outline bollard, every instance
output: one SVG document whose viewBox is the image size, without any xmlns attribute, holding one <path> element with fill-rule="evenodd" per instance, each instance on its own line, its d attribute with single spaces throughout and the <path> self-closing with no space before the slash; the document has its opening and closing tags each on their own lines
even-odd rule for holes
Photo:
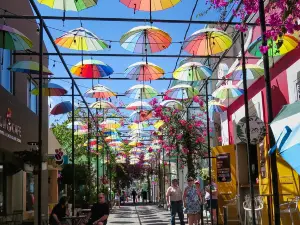
<svg viewBox="0 0 300 225">
<path fill-rule="evenodd" d="M 228 210 L 227 206 L 223 206 L 223 211 L 224 221 L 224 225 L 228 225 Z"/>
</svg>

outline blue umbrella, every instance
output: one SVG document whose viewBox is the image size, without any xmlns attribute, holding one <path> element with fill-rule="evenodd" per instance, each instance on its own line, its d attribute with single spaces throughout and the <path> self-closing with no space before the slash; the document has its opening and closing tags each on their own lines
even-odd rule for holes
<svg viewBox="0 0 300 225">
<path fill-rule="evenodd" d="M 66 101 L 62 102 L 58 104 L 51 110 L 50 114 L 55 115 L 64 114 L 72 111 L 72 105 L 70 101 Z"/>
</svg>

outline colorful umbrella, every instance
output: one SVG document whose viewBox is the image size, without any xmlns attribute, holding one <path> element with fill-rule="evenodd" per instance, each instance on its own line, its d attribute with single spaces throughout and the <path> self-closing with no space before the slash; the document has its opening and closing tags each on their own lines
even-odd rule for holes
<svg viewBox="0 0 300 225">
<path fill-rule="evenodd" d="M 148 125 L 150 124 L 143 122 L 139 123 L 133 123 L 129 125 L 128 126 L 129 129 L 134 130 L 141 130 L 150 126 Z"/>
<path fill-rule="evenodd" d="M 152 63 L 140 62 L 138 62 L 131 65 L 126 69 L 124 73 L 126 78 L 142 81 L 146 81 L 155 80 L 163 76 L 164 74 L 164 70 L 158 66 Z"/>
<path fill-rule="evenodd" d="M 219 102 L 215 100 L 212 100 L 208 102 L 208 109 L 210 117 L 211 118 L 213 118 L 213 114 L 214 112 L 221 113 L 227 110 L 227 107 Z"/>
<path fill-rule="evenodd" d="M 113 92 L 108 88 L 102 85 L 97 85 L 87 91 L 85 94 L 85 97 L 96 98 L 109 98 L 113 96 L 116 96 L 116 93 Z"/>
<path fill-rule="evenodd" d="M 53 108 L 50 112 L 50 114 L 55 115 L 64 114 L 72 111 L 72 105 L 70 101 L 65 101 L 63 102 L 62 102 L 53 107 Z"/>
<path fill-rule="evenodd" d="M 170 108 L 179 110 L 183 110 L 185 109 L 184 105 L 180 102 L 176 100 L 165 100 L 160 103 L 161 106 Z"/>
<path fill-rule="evenodd" d="M 199 94 L 199 91 L 193 87 L 189 85 L 185 84 L 181 84 L 174 86 L 167 90 L 166 95 L 171 98 L 174 99 L 188 99 L 193 97 Z"/>
<path fill-rule="evenodd" d="M 93 138 L 91 139 L 90 140 L 85 142 L 84 145 L 84 146 L 88 146 L 88 141 L 90 146 L 95 146 L 97 143 L 97 139 Z"/>
<path fill-rule="evenodd" d="M 33 45 L 32 42 L 32 41 L 19 31 L 11 27 L 4 25 L 0 25 L 0 48 L 12 50 L 24 50 L 31 49 Z"/>
<path fill-rule="evenodd" d="M 186 63 L 178 68 L 174 71 L 173 76 L 176 79 L 186 81 L 197 81 L 205 79 L 211 76 L 212 75 L 212 71 L 209 67 L 205 66 L 204 67 L 201 63 L 195 62 L 188 62 L 190 63 Z"/>
<path fill-rule="evenodd" d="M 67 90 L 66 90 L 62 87 L 59 85 L 52 83 L 46 83 L 48 84 L 43 84 L 42 89 L 42 95 L 45 96 L 61 96 L 67 93 Z M 30 92 L 34 95 L 39 95 L 39 89 L 38 87 L 34 89 Z"/>
<path fill-rule="evenodd" d="M 51 8 L 56 9 L 58 9 L 66 11 L 80 11 L 93 6 L 97 5 L 98 0 L 36 0 L 40 3 L 46 5 Z"/>
<path fill-rule="evenodd" d="M 138 84 L 133 86 L 125 92 L 125 96 L 126 95 L 131 98 L 138 99 L 147 99 L 155 97 L 158 94 L 156 90 L 152 87 L 148 85 Z"/>
<path fill-rule="evenodd" d="M 268 56 L 278 56 L 283 55 L 289 52 L 294 49 L 298 46 L 298 40 L 294 36 L 287 34 L 277 38 L 276 42 L 272 39 L 267 40 L 268 50 Z M 260 52 L 260 48 L 262 45 L 262 38 L 260 37 L 254 41 L 250 44 L 248 48 L 248 52 L 252 55 L 258 57 L 262 57 L 263 55 L 261 51 Z"/>
<path fill-rule="evenodd" d="M 121 0 L 119 1 L 128 7 L 131 8 L 135 10 L 146 11 L 157 11 L 166 9 L 174 6 L 180 2 L 182 0 Z M 150 5 L 151 2 L 151 7 Z"/>
<path fill-rule="evenodd" d="M 78 130 L 74 132 L 74 135 L 83 135 L 88 134 L 88 130 L 86 129 L 82 129 L 84 130 Z"/>
<path fill-rule="evenodd" d="M 122 141 L 122 139 L 117 135 L 111 135 L 113 136 L 106 137 L 104 140 L 107 142 L 118 141 Z"/>
<path fill-rule="evenodd" d="M 82 27 L 75 29 L 68 32 L 62 36 L 56 39 L 55 42 L 56 44 L 65 48 L 74 49 L 72 50 L 89 51 L 97 51 L 106 49 L 108 46 L 103 40 L 99 39 L 96 35 Z"/>
<path fill-rule="evenodd" d="M 132 141 L 128 143 L 129 146 L 134 147 L 142 147 L 144 144 L 142 142 L 136 141 Z"/>
<path fill-rule="evenodd" d="M 160 127 L 164 125 L 164 121 L 163 120 L 159 120 L 157 121 L 153 124 L 153 125 L 155 129 L 159 129 Z"/>
<path fill-rule="evenodd" d="M 129 116 L 131 120 L 138 123 L 138 122 L 142 122 L 148 120 L 153 117 L 152 111 L 144 110 L 137 110 L 139 111 L 135 111 Z"/>
<path fill-rule="evenodd" d="M 127 106 L 126 107 L 127 110 L 142 110 L 142 109 L 146 110 L 150 110 L 152 109 L 151 105 L 146 102 L 141 101 L 138 101 L 134 102 L 130 104 Z"/>
<path fill-rule="evenodd" d="M 116 122 L 118 121 L 112 120 L 106 120 L 102 122 L 102 124 L 101 122 L 99 126 L 104 129 L 114 130 L 119 128 L 121 127 L 120 123 Z"/>
<path fill-rule="evenodd" d="M 144 131 L 140 130 L 134 130 L 129 132 L 128 133 L 128 134 L 135 138 L 138 137 L 144 136 L 149 134 L 148 133 Z"/>
<path fill-rule="evenodd" d="M 125 145 L 120 141 L 111 141 L 113 142 L 109 142 L 108 145 L 111 147 L 121 147 Z"/>
<path fill-rule="evenodd" d="M 220 53 L 226 50 L 231 47 L 232 44 L 232 40 L 230 36 L 225 32 L 224 31 L 213 28 L 205 28 L 207 29 L 202 29 L 197 31 L 184 41 L 183 48 L 185 51 L 191 54 L 196 55 L 210 55 Z"/>
<path fill-rule="evenodd" d="M 108 130 L 103 132 L 104 135 L 107 136 L 111 136 L 118 135 L 118 132 L 117 131 L 112 129 L 113 130 Z"/>
<path fill-rule="evenodd" d="M 257 65 L 253 64 L 246 64 L 246 77 L 248 80 L 255 79 L 256 79 L 264 75 L 264 69 L 261 67 Z M 227 78 L 231 78 L 233 80 L 242 80 L 243 78 L 243 72 L 242 65 L 238 66 L 233 72 L 226 75 Z"/>
<path fill-rule="evenodd" d="M 212 93 L 212 96 L 216 98 L 222 99 L 226 99 L 238 97 L 242 95 L 243 95 L 244 90 L 236 86 L 229 84 L 227 85 L 221 86 Z"/>
<path fill-rule="evenodd" d="M 84 60 L 78 63 L 74 66 L 71 69 L 71 73 L 77 76 L 87 78 L 99 78 L 106 77 L 110 75 L 114 72 L 112 68 L 108 65 L 101 61 L 97 60 L 89 59 L 91 60 Z"/>
<path fill-rule="evenodd" d="M 18 61 L 18 62 L 9 67 L 8 69 L 14 72 L 17 72 L 31 74 L 39 74 L 39 63 L 38 63 L 34 61 Z M 43 64 L 43 70 L 42 74 L 47 76 L 49 75 L 53 75 L 51 71 L 46 67 Z"/>
<path fill-rule="evenodd" d="M 80 121 L 74 121 L 74 129 L 77 130 L 82 129 L 86 129 L 87 127 L 87 125 Z M 71 122 L 67 124 L 67 128 L 70 129 L 72 129 L 72 122 Z"/>
<path fill-rule="evenodd" d="M 112 103 L 108 101 L 100 100 L 102 101 L 98 101 L 93 103 L 89 105 L 89 108 L 98 109 L 116 109 L 116 106 Z"/>
<path fill-rule="evenodd" d="M 139 26 L 132 29 L 123 35 L 120 40 L 121 46 L 125 49 L 131 52 L 138 53 L 148 54 L 152 53 L 159 52 L 167 48 L 168 48 L 171 43 L 172 39 L 169 35 L 169 34 L 155 27 L 151 26 Z"/>
</svg>

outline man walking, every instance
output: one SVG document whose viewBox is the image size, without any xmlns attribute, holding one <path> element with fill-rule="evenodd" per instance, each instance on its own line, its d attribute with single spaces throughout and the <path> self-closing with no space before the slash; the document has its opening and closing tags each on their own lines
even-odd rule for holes
<svg viewBox="0 0 300 225">
<path fill-rule="evenodd" d="M 87 221 L 86 219 L 87 225 L 106 225 L 109 214 L 109 206 L 107 202 L 106 204 L 104 193 L 100 193 L 98 196 L 98 203 L 96 203 L 92 206 L 91 211 L 87 217 Z"/>
<path fill-rule="evenodd" d="M 175 225 L 175 221 L 176 213 L 178 213 L 178 215 L 180 222 L 181 225 L 185 225 L 184 219 L 183 208 L 182 196 L 182 192 L 180 188 L 178 183 L 178 179 L 174 179 L 172 180 L 172 184 L 167 190 L 166 195 L 166 199 L 168 207 L 170 207 L 171 215 L 171 225 Z"/>
<path fill-rule="evenodd" d="M 136 197 L 137 193 L 134 188 L 132 192 L 133 201 L 134 205 L 136 202 Z"/>
</svg>

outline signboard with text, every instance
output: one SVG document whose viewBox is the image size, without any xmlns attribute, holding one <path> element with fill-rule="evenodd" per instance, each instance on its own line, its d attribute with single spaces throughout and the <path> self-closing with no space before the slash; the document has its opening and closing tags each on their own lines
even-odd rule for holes
<svg viewBox="0 0 300 225">
<path fill-rule="evenodd" d="M 224 153 L 216 156 L 217 174 L 217 181 L 220 182 L 230 182 L 231 180 L 231 176 L 230 159 L 230 153 Z"/>
<path fill-rule="evenodd" d="M 2 135 L 10 139 L 19 143 L 21 143 L 21 136 L 22 138 L 21 131 L 21 126 L 15 124 L 12 118 L 12 110 L 9 108 L 8 107 L 6 115 L 0 115 L 0 135 Z"/>
</svg>

